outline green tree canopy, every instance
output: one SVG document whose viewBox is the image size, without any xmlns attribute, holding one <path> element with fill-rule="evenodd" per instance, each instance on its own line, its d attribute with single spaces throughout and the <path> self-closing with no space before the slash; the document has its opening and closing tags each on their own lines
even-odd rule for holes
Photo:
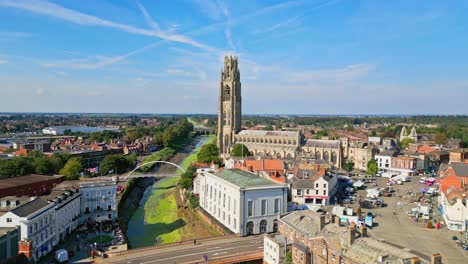
<svg viewBox="0 0 468 264">
<path fill-rule="evenodd" d="M 354 163 L 352 162 L 345 162 L 344 164 L 343 162 L 342 168 L 346 171 L 351 172 L 354 168 Z"/>
<path fill-rule="evenodd" d="M 64 167 L 60 170 L 60 174 L 65 176 L 66 181 L 67 180 L 78 180 L 83 169 L 82 159 L 78 157 L 71 157 L 66 163 Z"/>
<path fill-rule="evenodd" d="M 190 166 L 186 171 L 186 172 L 181 175 L 181 186 L 185 189 L 192 189 L 193 187 L 193 180 L 195 176 L 196 172 L 196 169 L 192 166 Z"/>
<path fill-rule="evenodd" d="M 212 162 L 219 163 L 219 152 L 218 147 L 214 144 L 206 144 L 201 147 L 201 148 L 197 155 L 197 158 L 198 162 L 210 164 Z"/>
<path fill-rule="evenodd" d="M 404 139 L 398 142 L 399 147 L 403 149 L 404 149 L 408 148 L 410 143 L 414 143 L 414 140 L 410 138 L 404 138 Z"/>
<path fill-rule="evenodd" d="M 377 161 L 376 163 L 375 159 L 370 160 L 367 164 L 367 172 L 371 174 L 371 175 L 375 175 L 378 171 Z"/>
<path fill-rule="evenodd" d="M 0 178 L 4 178 L 20 176 L 31 174 L 34 170 L 33 164 L 31 159 L 26 157 L 15 157 L 15 158 L 8 160 L 4 160 L 0 161 Z"/>
<path fill-rule="evenodd" d="M 231 153 L 231 156 L 238 157 L 243 157 L 248 156 L 250 152 L 249 150 L 245 145 L 241 144 L 235 144 L 232 149 Z"/>
<path fill-rule="evenodd" d="M 128 171 L 132 169 L 134 166 L 136 162 L 136 155 L 129 155 L 125 156 L 121 154 L 118 154 L 114 155 L 107 155 L 101 162 L 99 166 L 100 172 L 103 174 L 108 174 L 111 170 L 115 173 L 120 174 Z"/>
<path fill-rule="evenodd" d="M 273 126 L 270 124 L 269 124 L 263 129 L 270 131 L 274 130 L 273 129 Z"/>
</svg>

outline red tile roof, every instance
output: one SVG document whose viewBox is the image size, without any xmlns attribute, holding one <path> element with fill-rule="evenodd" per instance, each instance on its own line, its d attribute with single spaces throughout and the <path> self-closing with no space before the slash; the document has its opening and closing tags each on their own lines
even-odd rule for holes
<svg viewBox="0 0 468 264">
<path fill-rule="evenodd" d="M 260 160 L 246 160 L 244 165 L 248 167 L 252 166 L 253 171 L 263 171 L 280 170 L 284 170 L 284 165 L 282 160 L 269 160 L 264 159 Z"/>
</svg>

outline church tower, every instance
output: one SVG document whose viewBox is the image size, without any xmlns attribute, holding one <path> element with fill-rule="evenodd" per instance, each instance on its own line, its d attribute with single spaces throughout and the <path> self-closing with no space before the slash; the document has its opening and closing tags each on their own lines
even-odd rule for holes
<svg viewBox="0 0 468 264">
<path fill-rule="evenodd" d="M 238 58 L 235 56 L 225 56 L 224 61 L 224 67 L 221 71 L 221 77 L 219 89 L 218 106 L 218 120 L 217 141 L 217 145 L 221 154 L 228 153 L 233 142 L 234 136 L 236 133 L 240 131 L 241 125 L 241 90 L 240 73 L 238 67 Z"/>
</svg>

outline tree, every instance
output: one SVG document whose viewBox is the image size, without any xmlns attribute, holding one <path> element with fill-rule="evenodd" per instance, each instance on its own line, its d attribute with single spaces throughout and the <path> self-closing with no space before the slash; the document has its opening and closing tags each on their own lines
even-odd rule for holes
<svg viewBox="0 0 468 264">
<path fill-rule="evenodd" d="M 126 172 L 133 168 L 136 162 L 136 155 L 132 154 L 127 156 L 125 156 L 121 154 L 118 154 L 114 155 L 108 155 L 103 159 L 99 165 L 100 166 L 100 170 L 102 174 L 107 174 L 111 171 L 118 174 Z"/>
<path fill-rule="evenodd" d="M 270 124 L 269 124 L 263 129 L 270 131 L 274 130 L 273 129 L 272 125 Z"/>
<path fill-rule="evenodd" d="M 63 162 L 61 158 L 55 155 L 52 155 L 49 159 L 50 162 L 52 167 L 53 167 L 53 173 L 58 173 L 63 167 L 65 163 L 66 162 Z"/>
<path fill-rule="evenodd" d="M 377 173 L 378 169 L 377 162 L 376 163 L 375 159 L 370 160 L 367 164 L 367 172 L 371 174 L 371 175 L 375 175 Z"/>
<path fill-rule="evenodd" d="M 439 132 L 440 133 L 436 133 L 434 137 L 434 141 L 436 144 L 443 145 L 447 143 L 447 137 L 445 133 Z"/>
<path fill-rule="evenodd" d="M 352 162 L 345 162 L 342 166 L 342 168 L 346 171 L 351 172 L 354 168 L 354 163 Z"/>
<path fill-rule="evenodd" d="M 197 158 L 198 162 L 205 163 L 209 164 L 209 163 L 213 162 L 218 163 L 219 161 L 219 151 L 216 145 L 214 144 L 207 144 L 203 145 L 197 155 Z"/>
<path fill-rule="evenodd" d="M 65 176 L 66 181 L 67 180 L 78 180 L 83 169 L 82 159 L 78 157 L 73 157 L 68 160 L 65 165 L 60 171 L 60 174 Z"/>
<path fill-rule="evenodd" d="M 278 130 L 282 130 L 283 129 L 283 125 L 279 122 L 275 125 L 275 129 Z"/>
<path fill-rule="evenodd" d="M 15 158 L 8 160 L 4 160 L 0 161 L 0 178 L 4 178 L 22 176 L 29 174 L 35 171 L 31 159 L 26 157 L 15 157 Z"/>
<path fill-rule="evenodd" d="M 185 189 L 192 189 L 193 187 L 193 180 L 195 176 L 196 172 L 196 169 L 192 166 L 190 166 L 186 171 L 186 172 L 181 175 L 181 187 L 183 187 Z"/>
<path fill-rule="evenodd" d="M 44 156 L 33 159 L 33 163 L 35 168 L 35 172 L 36 174 L 45 175 L 50 175 L 54 173 L 54 167 L 49 158 L 45 156 Z"/>
<path fill-rule="evenodd" d="M 245 145 L 241 144 L 235 144 L 233 147 L 231 152 L 230 155 L 234 157 L 241 157 L 248 156 L 250 152 L 248 148 Z"/>
<path fill-rule="evenodd" d="M 377 133 L 374 129 L 373 131 L 372 129 L 371 136 L 373 136 L 373 137 L 377 135 Z"/>
<path fill-rule="evenodd" d="M 404 138 L 404 139 L 398 142 L 399 147 L 403 149 L 404 149 L 408 148 L 410 143 L 414 143 L 414 140 L 410 138 Z"/>
</svg>

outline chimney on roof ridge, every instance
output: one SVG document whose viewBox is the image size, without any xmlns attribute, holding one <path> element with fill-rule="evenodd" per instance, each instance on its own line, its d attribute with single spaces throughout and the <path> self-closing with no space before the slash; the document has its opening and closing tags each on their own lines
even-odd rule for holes
<svg viewBox="0 0 468 264">
<path fill-rule="evenodd" d="M 411 264 L 420 264 L 421 262 L 419 258 L 420 257 L 414 257 L 412 258 L 411 259 Z"/>
<path fill-rule="evenodd" d="M 356 238 L 356 226 L 354 222 L 352 223 L 351 224 L 349 228 L 348 239 L 348 241 L 350 246 L 352 245 Z"/>
<path fill-rule="evenodd" d="M 429 263 L 434 264 L 442 264 L 442 255 L 439 253 L 434 253 L 435 254 L 432 254 L 431 258 L 431 262 Z"/>
<path fill-rule="evenodd" d="M 325 215 L 323 214 L 321 214 L 317 217 L 319 217 L 319 230 L 323 230 L 325 226 Z"/>
</svg>

